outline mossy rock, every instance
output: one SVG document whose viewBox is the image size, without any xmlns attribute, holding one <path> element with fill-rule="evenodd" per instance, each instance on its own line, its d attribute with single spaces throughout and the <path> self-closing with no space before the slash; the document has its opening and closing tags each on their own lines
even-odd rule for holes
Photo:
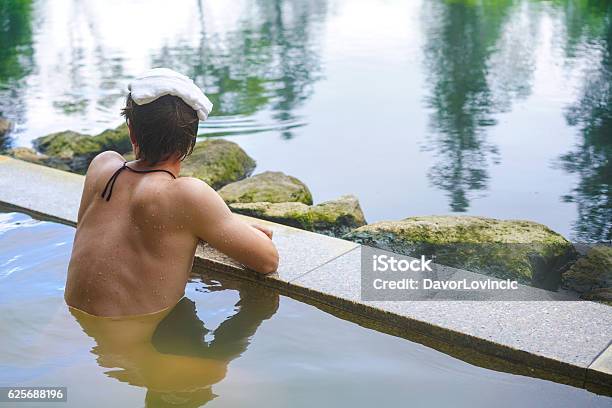
<svg viewBox="0 0 612 408">
<path fill-rule="evenodd" d="M 195 177 L 204 181 L 216 190 L 230 183 L 241 180 L 249 176 L 253 171 L 257 163 L 237 144 L 223 139 L 210 139 L 197 143 L 192 154 L 184 160 L 181 171 L 181 175 Z"/>
<path fill-rule="evenodd" d="M 599 288 L 590 291 L 581 295 L 581 299 L 602 303 L 607 305 L 612 306 L 612 288 Z"/>
<path fill-rule="evenodd" d="M 108 129 L 97 135 L 91 136 L 71 131 L 67 131 L 59 132 L 38 138 L 33 141 L 34 146 L 37 151 L 52 158 L 52 162 L 61 163 L 69 168 L 72 172 L 84 173 L 87 169 L 91 160 L 98 154 L 107 150 L 114 150 L 121 154 L 131 151 L 131 145 L 127 125 L 123 124 L 115 129 Z"/>
<path fill-rule="evenodd" d="M 221 196 L 228 204 L 233 203 L 245 203 L 266 202 L 273 203 L 300 202 L 308 205 L 312 205 L 312 196 L 307 186 L 295 177 L 289 176 L 281 172 L 274 172 L 268 171 L 243 180 L 228 184 L 218 191 Z"/>
<path fill-rule="evenodd" d="M 559 234 L 542 225 L 531 221 L 511 220 L 501 220 L 471 216 L 426 216 L 406 218 L 400 221 L 376 223 L 361 227 L 347 234 L 343 238 L 367 245 L 410 256 L 434 255 L 437 263 L 493 276 L 503 279 L 515 279 L 522 283 L 548 289 L 556 289 L 559 285 L 561 274 L 576 256 L 576 252 L 571 243 Z"/>
<path fill-rule="evenodd" d="M 347 195 L 335 200 L 325 202 L 313 206 L 309 206 L 301 202 L 269 203 L 271 202 L 239 203 L 230 204 L 230 208 L 238 213 L 306 230 L 337 237 L 341 236 L 353 229 L 366 224 L 365 219 L 357 198 L 351 195 Z"/>
<path fill-rule="evenodd" d="M 112 150 L 122 154 L 132 152 L 132 147 L 129 135 L 128 125 L 124 123 L 123 124 L 113 129 L 108 129 L 92 137 L 103 149 L 99 152 L 107 150 Z"/>
<path fill-rule="evenodd" d="M 596 289 L 612 288 L 612 247 L 603 245 L 599 245 L 591 248 L 584 257 L 580 258 L 569 270 L 562 275 L 563 286 L 581 293 L 591 292 Z"/>
</svg>

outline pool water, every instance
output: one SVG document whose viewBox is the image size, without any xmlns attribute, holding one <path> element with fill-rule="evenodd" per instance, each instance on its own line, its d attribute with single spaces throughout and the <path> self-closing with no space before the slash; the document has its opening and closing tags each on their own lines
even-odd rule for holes
<svg viewBox="0 0 612 408">
<path fill-rule="evenodd" d="M 218 275 L 194 276 L 186 290 L 186 297 L 171 311 L 159 320 L 155 315 L 144 318 L 115 320 L 94 318 L 68 309 L 63 300 L 63 288 L 74 232 L 73 228 L 49 222 L 41 222 L 19 213 L 0 213 L 0 386 L 68 386 L 68 407 L 146 406 L 197 407 L 201 405 L 227 407 L 259 406 L 276 407 L 349 406 L 354 407 L 391 406 L 432 407 L 599 407 L 610 406 L 612 399 L 580 389 L 543 380 L 494 371 L 474 366 L 419 344 L 364 328 L 255 284 L 240 282 Z"/>
<path fill-rule="evenodd" d="M 298 177 L 309 186 L 317 203 L 346 194 L 357 194 L 369 223 L 418 215 L 457 213 L 539 221 L 575 241 L 590 242 L 612 240 L 612 3 L 608 0 L 256 0 L 174 0 L 170 8 L 164 0 L 4 0 L 0 5 L 0 113 L 18 124 L 15 133 L 1 145 L 29 146 L 33 138 L 67 129 L 93 134 L 121 123 L 119 113 L 130 78 L 152 66 L 168 66 L 192 76 L 207 92 L 215 106 L 212 116 L 200 129 L 201 136 L 224 137 L 237 142 L 258 162 L 257 172 L 276 170 Z"/>
</svg>

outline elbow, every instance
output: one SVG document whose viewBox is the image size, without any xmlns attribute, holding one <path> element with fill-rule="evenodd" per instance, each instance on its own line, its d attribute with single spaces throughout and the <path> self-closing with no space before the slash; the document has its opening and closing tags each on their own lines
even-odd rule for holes
<svg viewBox="0 0 612 408">
<path fill-rule="evenodd" d="M 262 263 L 258 269 L 258 272 L 265 274 L 270 274 L 276 272 L 278 268 L 279 261 L 279 257 L 278 252 L 274 246 L 266 258 Z"/>
</svg>

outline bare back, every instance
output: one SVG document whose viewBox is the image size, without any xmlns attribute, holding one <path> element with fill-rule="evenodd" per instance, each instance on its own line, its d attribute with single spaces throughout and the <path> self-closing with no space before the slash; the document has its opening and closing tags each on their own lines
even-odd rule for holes
<svg viewBox="0 0 612 408">
<path fill-rule="evenodd" d="M 117 177 L 110 200 L 100 197 L 109 179 L 124 165 L 123 157 L 114 152 L 104 152 L 93 160 L 88 170 L 80 206 L 76 233 L 66 283 L 65 298 L 68 305 L 97 316 L 122 316 L 152 313 L 174 306 L 182 297 L 191 270 L 198 241 L 202 240 L 246 266 L 261 273 L 269 273 L 277 270 L 278 254 L 271 238 L 271 232 L 264 233 L 262 228 L 249 225 L 232 214 L 218 194 L 201 180 L 185 177 L 174 179 L 172 175 L 160 172 L 140 174 L 130 171 L 121 171 Z M 138 164 L 133 162 L 127 165 L 133 168 Z M 180 170 L 180 162 L 175 162 L 176 167 Z"/>
<path fill-rule="evenodd" d="M 70 305 L 96 315 L 117 315 L 127 309 L 137 314 L 157 311 L 175 304 L 182 297 L 192 264 L 198 238 L 185 225 L 189 222 L 188 216 L 173 203 L 178 182 L 166 173 L 151 173 L 139 174 L 124 170 L 119 174 L 110 200 L 103 199 L 100 195 L 109 179 L 124 163 L 122 156 L 109 154 L 90 168 L 84 190 L 66 288 L 66 299 Z"/>
</svg>

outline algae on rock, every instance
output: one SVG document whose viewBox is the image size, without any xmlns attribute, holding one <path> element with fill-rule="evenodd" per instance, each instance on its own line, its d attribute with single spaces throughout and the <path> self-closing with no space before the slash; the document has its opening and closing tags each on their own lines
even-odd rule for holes
<svg viewBox="0 0 612 408">
<path fill-rule="evenodd" d="M 255 168 L 256 163 L 239 145 L 233 142 L 221 139 L 210 139 L 196 144 L 193 153 L 182 162 L 181 175 L 195 177 L 204 181 L 216 190 L 230 183 L 241 180 L 249 176 Z"/>
<path fill-rule="evenodd" d="M 231 183 L 225 186 L 218 191 L 221 196 L 228 204 L 235 203 L 245 203 L 266 202 L 273 203 L 296 202 L 301 202 L 308 205 L 312 205 L 312 196 L 307 186 L 295 177 L 289 176 L 281 172 L 277 172 L 267 171 L 237 182 Z"/>
<path fill-rule="evenodd" d="M 356 197 L 351 195 L 346 195 L 337 199 L 310 206 L 300 202 L 292 202 L 274 203 L 266 202 L 244 203 L 236 203 L 230 204 L 230 208 L 235 212 L 306 230 L 320 233 L 332 236 L 339 237 L 353 229 L 366 224 L 362 210 Z"/>
<path fill-rule="evenodd" d="M 513 220 L 500 220 L 482 217 L 468 216 L 427 216 L 407 218 L 401 221 L 376 223 L 361 227 L 347 234 L 344 238 L 367 245 L 410 256 L 435 255 L 435 262 L 450 266 L 482 273 L 504 279 L 515 279 L 520 282 L 543 288 L 553 289 L 558 286 L 561 273 L 576 256 L 575 250 L 570 242 L 544 225 L 529 221 Z"/>
</svg>

